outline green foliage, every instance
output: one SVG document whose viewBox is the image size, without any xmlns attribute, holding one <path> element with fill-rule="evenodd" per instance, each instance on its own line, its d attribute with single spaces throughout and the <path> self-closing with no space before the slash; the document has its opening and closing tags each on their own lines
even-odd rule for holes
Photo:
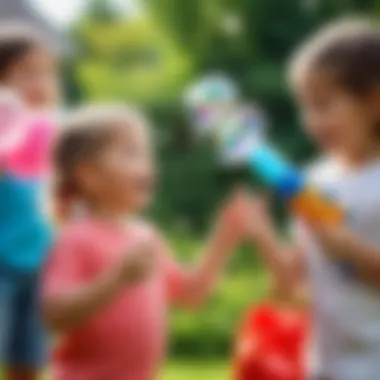
<svg viewBox="0 0 380 380">
<path fill-rule="evenodd" d="M 292 158 L 301 163 L 313 156 L 314 150 L 300 131 L 296 113 L 286 81 L 286 67 L 291 53 L 302 40 L 326 21 L 355 12 L 366 13 L 373 11 L 378 3 L 367 0 L 286 0 L 207 0 L 178 1 L 174 0 L 141 0 L 145 7 L 142 15 L 131 17 L 113 8 L 111 2 L 92 0 L 85 16 L 73 27 L 72 34 L 77 44 L 78 55 L 67 70 L 69 93 L 73 99 L 81 96 L 87 100 L 119 99 L 142 105 L 149 112 L 154 122 L 162 179 L 157 201 L 152 211 L 156 219 L 172 227 L 190 225 L 189 229 L 198 232 L 204 230 L 218 203 L 224 197 L 230 185 L 248 178 L 247 173 L 225 172 L 216 164 L 215 155 L 208 145 L 201 145 L 192 138 L 181 101 L 183 90 L 191 78 L 209 71 L 222 70 L 235 79 L 247 98 L 258 102 L 268 114 L 271 126 L 271 138 Z"/>
<path fill-rule="evenodd" d="M 73 64 L 76 78 L 81 87 L 84 98 L 91 100 L 99 100 L 122 99 L 127 101 L 144 105 L 150 105 L 176 98 L 191 70 L 191 64 L 182 51 L 173 47 L 173 43 L 167 35 L 160 33 L 146 17 L 137 17 L 130 19 L 118 14 L 114 14 L 109 10 L 103 10 L 99 4 L 105 4 L 101 1 L 96 1 L 84 19 L 73 28 L 72 35 L 76 43 L 78 53 Z"/>
<path fill-rule="evenodd" d="M 166 367 L 164 372 L 161 377 L 158 378 L 161 380 L 195 380 L 193 379 L 202 380 L 226 380 L 229 378 L 230 370 L 228 362 L 220 361 L 197 361 L 191 360 L 181 361 L 175 360 L 177 361 L 171 361 Z"/>
</svg>

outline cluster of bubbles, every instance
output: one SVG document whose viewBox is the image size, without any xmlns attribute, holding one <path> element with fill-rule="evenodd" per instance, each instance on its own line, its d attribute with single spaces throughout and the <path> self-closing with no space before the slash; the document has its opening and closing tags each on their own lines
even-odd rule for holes
<svg viewBox="0 0 380 380">
<path fill-rule="evenodd" d="M 249 154 L 255 146 L 263 140 L 265 125 L 265 119 L 260 109 L 255 105 L 245 102 L 240 95 L 237 86 L 228 76 L 220 75 L 209 75 L 193 83 L 185 93 L 185 105 L 189 114 L 192 125 L 198 135 L 203 136 L 210 136 L 215 140 L 220 152 L 221 159 L 227 164 L 239 162 L 243 162 L 249 158 Z"/>
</svg>

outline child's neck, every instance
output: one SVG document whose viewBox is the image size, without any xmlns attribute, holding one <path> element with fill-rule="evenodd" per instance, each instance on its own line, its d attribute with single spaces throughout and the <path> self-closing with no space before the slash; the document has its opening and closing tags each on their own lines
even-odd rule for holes
<svg viewBox="0 0 380 380">
<path fill-rule="evenodd" d="M 359 151 L 354 154 L 348 154 L 340 156 L 339 160 L 346 169 L 350 171 L 354 171 L 359 169 L 368 164 L 380 158 L 380 144 L 372 144 L 365 148 Z"/>
<path fill-rule="evenodd" d="M 92 206 L 89 211 L 92 218 L 99 220 L 118 226 L 125 226 L 126 223 L 133 218 L 133 214 L 126 212 L 121 212 L 118 210 L 113 210 L 110 208 L 105 208 L 97 206 Z"/>
</svg>

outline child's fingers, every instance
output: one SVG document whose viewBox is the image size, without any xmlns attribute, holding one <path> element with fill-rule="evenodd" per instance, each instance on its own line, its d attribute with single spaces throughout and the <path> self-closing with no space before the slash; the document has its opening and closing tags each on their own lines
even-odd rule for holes
<svg viewBox="0 0 380 380">
<path fill-rule="evenodd" d="M 268 212 L 269 195 L 264 195 L 255 193 L 242 186 L 235 189 L 235 190 L 231 196 L 225 204 L 222 214 L 226 223 L 235 229 L 245 230 L 251 226 L 253 222 L 257 222 L 266 220 Z"/>
</svg>

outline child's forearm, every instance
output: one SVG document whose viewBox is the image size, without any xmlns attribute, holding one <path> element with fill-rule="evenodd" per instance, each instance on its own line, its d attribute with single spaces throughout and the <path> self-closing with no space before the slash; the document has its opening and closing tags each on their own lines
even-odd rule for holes
<svg viewBox="0 0 380 380">
<path fill-rule="evenodd" d="M 274 231 L 268 229 L 258 236 L 254 237 L 253 241 L 260 253 L 266 265 L 272 274 L 276 283 L 276 287 L 284 297 L 289 297 L 293 295 L 299 284 L 299 279 L 295 256 L 295 249 L 289 249 L 276 235 Z"/>
<path fill-rule="evenodd" d="M 123 283 L 118 268 L 105 274 L 89 284 L 85 284 L 75 289 L 50 296 L 48 295 L 45 297 L 43 306 L 45 319 L 48 325 L 56 332 L 61 332 L 71 328 L 77 326 L 86 321 L 109 303 L 120 291 L 123 287 Z"/>
<path fill-rule="evenodd" d="M 201 256 L 203 258 L 200 262 L 193 270 L 189 271 L 184 281 L 179 299 L 181 305 L 193 308 L 200 306 L 207 298 L 211 292 L 214 286 L 217 282 L 221 273 L 226 265 L 234 246 L 231 242 L 228 237 L 222 238 L 214 234 L 209 241 Z"/>
<path fill-rule="evenodd" d="M 354 235 L 351 231 L 343 227 L 338 227 L 333 230 L 322 231 L 318 234 L 319 240 L 323 247 L 325 252 L 333 259 L 346 262 L 356 276 L 368 284 L 380 289 L 380 247 L 368 243 Z"/>
</svg>

